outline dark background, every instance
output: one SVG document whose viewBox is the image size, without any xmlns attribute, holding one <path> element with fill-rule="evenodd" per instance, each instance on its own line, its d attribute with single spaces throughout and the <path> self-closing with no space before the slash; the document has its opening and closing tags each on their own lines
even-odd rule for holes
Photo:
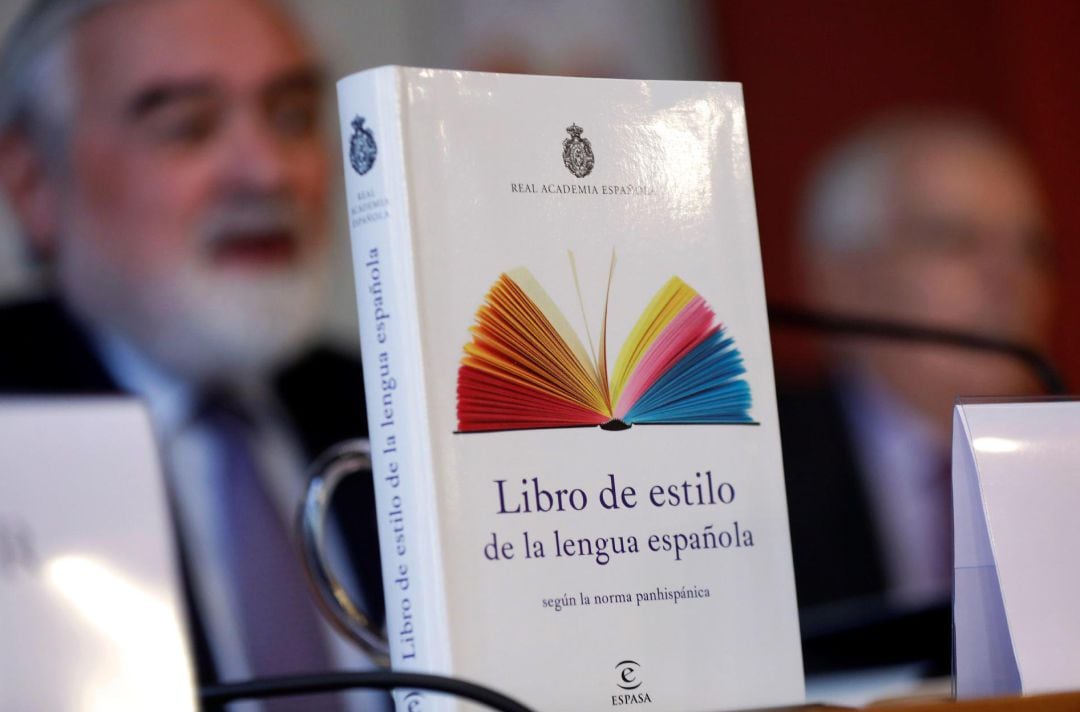
<svg viewBox="0 0 1080 712">
<path fill-rule="evenodd" d="M 947 108 L 978 111 L 999 123 L 1028 150 L 1043 182 L 1059 251 L 1060 305 L 1052 355 L 1074 389 L 1080 382 L 1080 337 L 1073 305 L 1080 303 L 1080 206 L 1075 192 L 1080 157 L 1080 3 L 1069 0 L 873 0 L 829 0 L 821 2 L 790 0 L 724 0 L 710 4 L 706 16 L 712 30 L 716 78 L 744 83 L 768 298 L 772 303 L 797 303 L 800 299 L 795 236 L 799 192 L 814 162 L 831 144 L 872 117 L 894 110 Z M 817 362 L 813 347 L 790 333 L 774 329 L 774 353 L 779 371 L 795 376 L 814 372 Z"/>
</svg>

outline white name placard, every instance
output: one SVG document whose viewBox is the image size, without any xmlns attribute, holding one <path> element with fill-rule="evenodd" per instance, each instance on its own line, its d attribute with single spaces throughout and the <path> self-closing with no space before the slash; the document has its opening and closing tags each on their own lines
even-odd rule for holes
<svg viewBox="0 0 1080 712">
<path fill-rule="evenodd" d="M 139 711 L 192 712 L 196 709 L 192 667 L 183 627 L 181 587 L 174 556 L 163 480 L 148 417 L 133 399 L 0 400 L 0 710 Z"/>
<path fill-rule="evenodd" d="M 1039 401 L 1035 402 L 960 402 L 954 412 L 953 468 L 955 535 L 955 570 L 954 629 L 956 688 L 958 697 L 1080 689 L 1080 495 L 1080 401 Z"/>
</svg>

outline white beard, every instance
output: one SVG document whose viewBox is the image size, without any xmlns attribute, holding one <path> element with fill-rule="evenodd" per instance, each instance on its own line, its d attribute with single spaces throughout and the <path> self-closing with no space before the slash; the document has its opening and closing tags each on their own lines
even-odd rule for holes
<svg viewBox="0 0 1080 712">
<path fill-rule="evenodd" d="M 318 328 L 325 295 L 325 259 L 310 256 L 298 267 L 257 270 L 219 269 L 189 260 L 175 271 L 152 280 L 128 274 L 80 239 L 68 240 L 57 256 L 57 281 L 71 309 L 91 327 L 120 335 L 162 368 L 183 379 L 198 384 L 244 383 L 264 379 L 308 344 Z"/>
</svg>

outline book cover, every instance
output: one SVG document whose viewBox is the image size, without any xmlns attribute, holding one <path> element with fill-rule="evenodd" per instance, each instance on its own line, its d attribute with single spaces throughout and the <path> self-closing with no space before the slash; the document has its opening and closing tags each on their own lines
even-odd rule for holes
<svg viewBox="0 0 1080 712">
<path fill-rule="evenodd" d="M 449 674 L 485 683 L 542 710 L 719 710 L 802 702 L 804 691 L 777 418 L 743 101 L 738 84 L 557 78 L 386 67 L 347 76 L 337 86 L 388 612 L 387 627 L 395 667 Z M 446 699 L 414 691 L 397 693 L 402 709 L 459 709 Z"/>
</svg>

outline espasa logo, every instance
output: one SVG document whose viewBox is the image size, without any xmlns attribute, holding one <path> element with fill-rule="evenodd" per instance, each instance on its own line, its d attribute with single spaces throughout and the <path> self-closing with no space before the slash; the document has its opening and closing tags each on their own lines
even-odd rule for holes
<svg viewBox="0 0 1080 712">
<path fill-rule="evenodd" d="M 636 660 L 622 660 L 615 667 L 617 675 L 615 684 L 624 692 L 611 695 L 611 706 L 634 705 L 638 704 L 653 703 L 650 694 L 640 689 L 643 683 L 641 676 L 641 665 Z"/>
<path fill-rule="evenodd" d="M 349 143 L 349 158 L 351 167 L 361 176 L 370 171 L 374 164 L 377 156 L 377 146 L 373 132 L 368 128 L 364 127 L 365 118 L 357 115 L 351 123 L 353 130 Z"/>
</svg>

